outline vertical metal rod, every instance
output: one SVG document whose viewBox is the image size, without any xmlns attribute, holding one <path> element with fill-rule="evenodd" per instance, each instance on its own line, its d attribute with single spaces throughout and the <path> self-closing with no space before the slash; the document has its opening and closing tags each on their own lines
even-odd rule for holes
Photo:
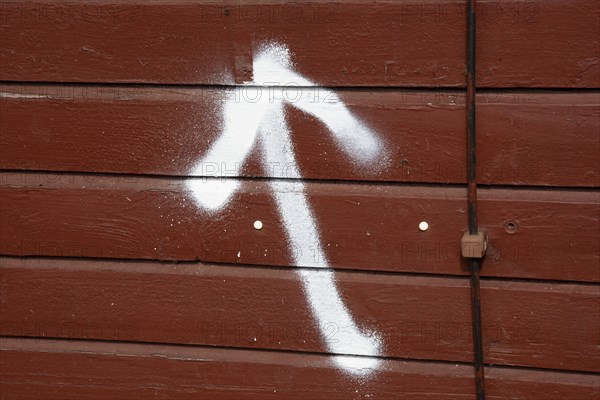
<svg viewBox="0 0 600 400">
<path fill-rule="evenodd" d="M 480 263 L 480 259 L 470 259 L 471 291 L 472 323 L 474 353 L 475 355 L 475 373 L 476 395 L 476 400 L 485 400 L 485 380 L 483 360 L 483 349 L 481 321 L 480 292 L 480 281 L 479 277 Z"/>
<path fill-rule="evenodd" d="M 468 174 L 468 228 L 470 234 L 478 234 L 476 205 L 477 201 L 477 188 L 475 176 L 476 158 L 476 78 L 475 41 L 476 33 L 475 0 L 467 0 L 467 69 L 466 73 L 467 81 L 467 148 L 468 158 L 467 162 Z M 480 265 L 480 259 L 469 259 L 469 265 L 471 281 L 471 296 L 472 322 L 475 369 L 476 400 L 484 400 L 485 398 L 482 332 L 480 297 L 480 281 L 479 277 Z"/>
<path fill-rule="evenodd" d="M 467 81 L 467 96 L 466 100 L 467 106 L 467 121 L 468 153 L 467 167 L 468 169 L 468 225 L 470 234 L 477 234 L 477 220 L 476 213 L 477 191 L 475 176 L 476 150 L 476 138 L 475 134 L 476 128 L 476 104 L 475 100 L 476 82 L 475 39 L 476 34 L 475 7 L 475 0 L 468 0 L 467 13 L 467 69 L 466 73 Z"/>
</svg>

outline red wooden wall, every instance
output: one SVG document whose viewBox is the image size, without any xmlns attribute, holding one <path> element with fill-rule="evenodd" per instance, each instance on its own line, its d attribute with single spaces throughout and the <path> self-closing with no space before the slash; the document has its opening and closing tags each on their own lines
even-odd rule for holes
<svg viewBox="0 0 600 400">
<path fill-rule="evenodd" d="M 0 2 L 0 242 L 0 394 L 3 399 L 131 399 L 135 398 L 278 399 L 474 399 L 469 281 L 459 247 L 466 226 L 465 1 L 213 1 L 38 1 Z M 600 6 L 596 0 L 480 0 L 477 9 L 477 97 L 479 224 L 489 233 L 490 246 L 481 271 L 487 397 L 494 399 L 598 399 L 600 392 Z M 319 108 L 343 109 L 378 135 L 385 154 L 358 166 L 336 143 L 327 122 L 291 104 L 284 109 L 300 175 L 265 168 L 260 146 L 254 146 L 240 169 L 228 168 L 226 181 L 240 183 L 224 210 L 209 212 L 197 206 L 188 184 L 203 174 L 193 167 L 209 153 L 227 125 L 223 104 L 243 103 L 256 94 L 246 82 L 259 79 L 256 59 L 261 44 L 275 42 L 288 49 L 294 71 L 317 85 L 293 89 L 316 99 Z M 325 342 L 297 272 L 318 278 L 320 271 L 298 263 L 308 248 L 294 248 L 277 199 L 293 196 L 300 186 L 308 199 L 324 254 L 314 254 L 315 265 L 328 259 L 343 302 L 356 322 L 382 338 L 377 367 L 365 375 L 348 373 L 335 364 L 341 355 Z M 427 231 L 418 230 L 421 220 L 429 224 Z"/>
</svg>

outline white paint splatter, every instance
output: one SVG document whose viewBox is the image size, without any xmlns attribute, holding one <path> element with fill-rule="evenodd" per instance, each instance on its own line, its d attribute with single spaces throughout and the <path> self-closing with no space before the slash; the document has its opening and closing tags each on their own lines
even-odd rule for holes
<svg viewBox="0 0 600 400">
<path fill-rule="evenodd" d="M 258 140 L 262 153 L 263 166 L 268 176 L 290 178 L 296 180 L 271 182 L 278 210 L 286 231 L 288 243 L 293 253 L 294 263 L 301 268 L 298 272 L 313 315 L 330 352 L 337 354 L 334 358 L 335 363 L 348 372 L 359 375 L 367 374 L 378 366 L 381 340 L 375 333 L 362 330 L 358 327 L 343 301 L 321 244 L 320 234 L 307 197 L 301 174 L 294 155 L 294 148 L 284 109 L 285 104 L 290 104 L 322 121 L 332 133 L 339 147 L 364 166 L 379 160 L 378 167 L 384 164 L 382 155 L 384 147 L 375 134 L 359 120 L 355 118 L 341 101 L 329 102 L 314 101 L 314 93 L 294 88 L 316 86 L 312 82 L 294 72 L 289 49 L 285 46 L 271 43 L 261 46 L 253 64 L 255 92 L 229 99 L 223 107 L 224 123 L 222 134 L 204 157 L 198 163 L 191 174 L 216 177 L 237 176 L 253 146 Z M 199 206 L 216 212 L 228 203 L 232 195 L 239 187 L 239 179 L 189 179 L 188 186 Z M 335 98 L 335 93 L 319 88 L 323 99 Z M 272 166 L 282 166 L 281 170 L 272 170 Z"/>
<path fill-rule="evenodd" d="M 206 179 L 205 177 L 200 179 L 193 179 L 187 182 L 188 189 L 192 192 L 196 201 L 204 208 L 214 211 L 219 210 L 227 201 L 238 188 L 240 184 L 239 180 L 215 178 Z"/>
</svg>

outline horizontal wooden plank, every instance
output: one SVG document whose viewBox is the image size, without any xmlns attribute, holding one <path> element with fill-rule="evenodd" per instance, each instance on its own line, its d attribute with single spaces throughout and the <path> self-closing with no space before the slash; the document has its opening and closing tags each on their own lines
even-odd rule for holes
<svg viewBox="0 0 600 400">
<path fill-rule="evenodd" d="M 459 255 L 460 238 L 466 229 L 466 189 L 458 187 L 444 187 L 326 183 L 317 182 L 203 179 L 181 180 L 128 176 L 1 173 L 0 206 L 2 254 L 20 256 L 62 256 L 218 262 L 285 266 L 289 265 L 464 275 L 467 270 Z M 480 189 L 479 194 L 479 225 L 489 234 L 489 247 L 482 273 L 487 276 L 600 282 L 600 233 L 598 212 L 600 200 L 599 192 L 507 189 Z M 420 231 L 420 221 L 428 222 L 428 230 Z M 261 221 L 261 230 L 253 227 L 254 221 Z"/>
<path fill-rule="evenodd" d="M 218 400 L 292 399 L 323 398 L 345 400 L 352 399 L 437 400 L 441 399 L 470 400 L 475 395 L 471 366 L 385 360 L 381 369 L 371 376 L 359 379 L 345 376 L 335 369 L 325 356 L 171 346 L 162 346 L 93 342 L 35 341 L 16 339 L 3 339 L 0 343 L 0 392 L 3 398 L 15 400 L 46 399 L 50 396 L 66 400 L 75 399 L 167 398 L 188 399 L 208 398 Z M 540 398 L 547 400 L 595 400 L 600 394 L 600 378 L 591 375 L 507 369 L 492 367 L 486 370 L 486 387 L 488 397 L 493 399 Z"/>
<path fill-rule="evenodd" d="M 247 348 L 274 349 L 343 354 L 361 354 L 359 348 L 349 343 L 340 353 L 326 345 L 326 341 L 345 341 L 342 332 L 348 328 L 334 315 L 331 320 L 315 320 L 313 309 L 304 292 L 301 276 L 289 270 L 215 266 L 199 264 L 178 264 L 3 258 L 1 262 L 0 296 L 2 300 L 1 335 L 52 337 L 214 345 Z M 481 284 L 485 358 L 488 363 L 600 372 L 600 359 L 597 348 L 600 338 L 600 287 L 594 285 L 485 281 Z M 335 278 L 344 303 L 358 325 L 381 339 L 379 356 L 413 359 L 467 362 L 472 359 L 470 296 L 468 279 L 365 274 L 338 271 Z M 319 271 L 308 270 L 302 275 L 319 279 Z"/>
<path fill-rule="evenodd" d="M 4 85 L 0 87 L 1 145 L 0 167 L 6 169 L 174 175 L 279 176 L 291 177 L 285 166 L 266 167 L 261 161 L 265 154 L 253 150 L 246 161 L 228 161 L 227 154 L 198 166 L 223 132 L 224 101 L 246 102 L 250 107 L 257 97 L 271 98 L 274 90 L 265 88 L 258 92 L 242 89 L 139 88 L 116 86 L 92 86 Z M 342 90 L 331 92 L 316 88 L 304 88 L 297 91 L 315 105 L 331 108 L 332 102 L 346 106 L 350 113 L 370 127 L 383 144 L 377 160 L 358 167 L 356 161 L 342 148 L 324 123 L 294 107 L 294 101 L 285 110 L 300 173 L 306 178 L 448 183 L 464 183 L 466 179 L 466 159 L 464 94 L 459 92 Z M 600 186 L 600 93 L 534 92 L 482 92 L 478 98 L 478 180 L 483 184 L 528 185 Z"/>
<path fill-rule="evenodd" d="M 291 3 L 265 0 L 237 2 L 193 1 L 156 2 L 136 1 L 101 1 L 90 4 L 84 1 L 14 1 L 3 2 L 0 32 L 2 36 L 0 80 L 18 81 L 183 83 L 188 84 L 231 84 L 249 80 L 262 72 L 253 62 L 262 47 L 277 43 L 287 46 L 300 73 L 325 86 L 464 86 L 465 34 L 465 2 L 457 0 L 421 1 L 413 0 L 381 2 L 345 0 L 326 1 L 306 0 Z M 597 31 L 599 19 L 598 4 L 595 0 L 543 1 L 488 0 L 478 2 L 477 49 L 478 85 L 489 87 L 600 87 L 599 41 Z"/>
<path fill-rule="evenodd" d="M 487 93 L 479 95 L 477 106 L 477 182 L 485 184 L 576 186 L 600 186 L 600 137 L 600 92 L 576 93 L 534 93 L 522 91 L 518 92 Z M 566 156 L 570 154 L 578 154 L 578 157 Z"/>
</svg>

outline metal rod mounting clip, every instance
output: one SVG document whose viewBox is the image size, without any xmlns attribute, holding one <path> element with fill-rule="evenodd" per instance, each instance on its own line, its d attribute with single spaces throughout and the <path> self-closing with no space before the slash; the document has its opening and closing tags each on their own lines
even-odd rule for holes
<svg viewBox="0 0 600 400">
<path fill-rule="evenodd" d="M 480 231 L 475 234 L 470 234 L 467 232 L 465 232 L 461 240 L 461 254 L 463 258 L 483 258 L 487 249 L 487 236 L 484 231 Z"/>
</svg>

